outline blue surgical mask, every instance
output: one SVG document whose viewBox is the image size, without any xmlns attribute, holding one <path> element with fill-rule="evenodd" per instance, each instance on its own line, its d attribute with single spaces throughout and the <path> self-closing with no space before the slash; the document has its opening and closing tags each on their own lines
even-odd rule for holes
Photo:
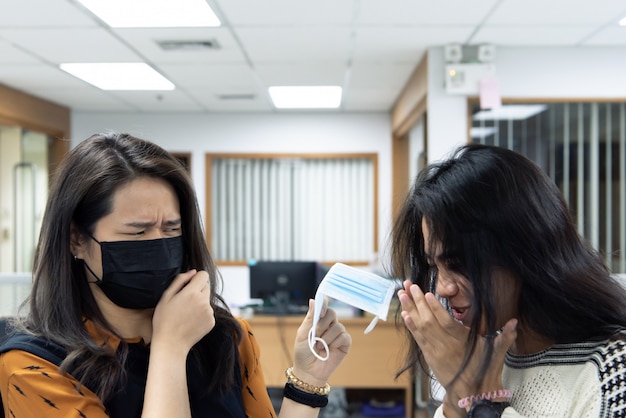
<svg viewBox="0 0 626 418">
<path fill-rule="evenodd" d="M 351 267 L 341 263 L 336 263 L 329 270 L 316 290 L 313 324 L 309 334 L 309 346 L 314 355 L 321 360 L 327 360 L 329 353 L 327 343 L 322 339 L 314 335 L 326 297 L 333 298 L 375 315 L 373 319 L 364 332 L 366 335 L 374 328 L 379 319 L 386 320 L 391 300 L 395 290 L 399 285 L 397 281 L 380 277 L 372 273 Z M 314 346 L 316 342 L 321 342 L 326 351 L 326 356 L 322 357 L 315 351 Z"/>
<path fill-rule="evenodd" d="M 182 235 L 177 237 L 149 240 L 117 241 L 101 242 L 92 237 L 101 247 L 102 261 L 102 278 L 98 278 L 91 268 L 85 263 L 86 267 L 97 279 L 96 283 L 107 297 L 118 306 L 133 309 L 155 308 L 163 293 L 181 271 L 183 262 L 183 246 Z"/>
</svg>

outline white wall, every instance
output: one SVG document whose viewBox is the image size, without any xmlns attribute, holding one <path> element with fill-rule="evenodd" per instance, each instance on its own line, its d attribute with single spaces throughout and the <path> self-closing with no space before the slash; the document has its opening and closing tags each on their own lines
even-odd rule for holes
<svg viewBox="0 0 626 418">
<path fill-rule="evenodd" d="M 428 52 L 428 85 L 427 108 L 427 162 L 431 163 L 444 158 L 454 148 L 467 142 L 467 100 L 465 96 L 446 94 L 444 87 L 444 61 L 442 48 L 430 48 Z"/>
<path fill-rule="evenodd" d="M 626 47 L 555 47 L 535 48 L 513 47 L 496 47 L 495 61 L 496 75 L 500 82 L 502 98 L 526 98 L 539 99 L 550 98 L 573 99 L 597 98 L 626 99 L 626 84 L 623 79 L 626 72 Z M 457 146 L 466 143 L 468 134 L 467 96 L 446 94 L 444 87 L 444 69 L 443 48 L 429 48 L 428 71 L 428 97 L 427 101 L 428 115 L 428 159 L 432 162 L 444 157 Z"/>
<path fill-rule="evenodd" d="M 123 131 L 155 142 L 171 151 L 192 152 L 192 176 L 196 189 L 203 218 L 205 218 L 205 153 L 210 152 L 309 153 L 342 153 L 365 152 L 378 154 L 379 230 L 379 248 L 384 248 L 390 223 L 391 187 L 391 131 L 389 115 L 384 113 L 367 113 L 357 114 L 335 113 L 233 114 L 226 113 L 203 114 L 153 114 L 137 113 L 101 114 L 74 112 L 72 116 L 72 145 L 76 144 L 96 132 L 111 131 Z M 222 267 L 225 286 L 223 294 L 229 303 L 239 304 L 247 300 L 249 288 L 247 267 Z"/>
</svg>

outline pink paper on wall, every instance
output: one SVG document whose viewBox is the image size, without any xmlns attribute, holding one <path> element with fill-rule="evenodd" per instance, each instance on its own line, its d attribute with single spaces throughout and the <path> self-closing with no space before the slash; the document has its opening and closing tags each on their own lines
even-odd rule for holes
<svg viewBox="0 0 626 418">
<path fill-rule="evenodd" d="M 479 83 L 480 109 L 490 109 L 500 107 L 502 103 L 501 101 L 500 84 L 498 79 L 494 77 L 489 78 L 481 79 Z"/>
</svg>

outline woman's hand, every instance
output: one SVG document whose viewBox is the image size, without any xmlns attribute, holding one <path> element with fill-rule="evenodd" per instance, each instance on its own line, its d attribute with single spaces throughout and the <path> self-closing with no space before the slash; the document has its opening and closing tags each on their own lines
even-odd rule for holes
<svg viewBox="0 0 626 418">
<path fill-rule="evenodd" d="M 185 350 L 185 355 L 198 341 L 212 330 L 215 325 L 214 313 L 210 303 L 210 288 L 208 282 L 208 272 L 191 270 L 177 276 L 169 287 L 165 291 L 155 309 L 152 321 L 153 325 L 153 331 L 152 342 L 171 343 Z"/>
<path fill-rule="evenodd" d="M 294 350 L 294 374 L 306 383 L 316 386 L 324 386 L 332 374 L 349 351 L 352 341 L 344 326 L 337 320 L 336 313 L 331 309 L 323 307 L 315 333 L 316 337 L 321 337 L 327 343 L 329 351 L 327 360 L 323 361 L 314 356 L 309 347 L 308 336 L 313 323 L 314 301 L 309 299 L 309 310 L 298 330 L 296 336 Z M 315 348 L 322 357 L 326 354 L 320 343 L 316 343 Z"/>
<path fill-rule="evenodd" d="M 445 404 L 455 406 L 460 398 L 480 393 L 502 389 L 502 380 L 501 376 L 506 353 L 515 340 L 517 320 L 513 318 L 507 322 L 502 331 L 494 340 L 494 350 L 482 383 L 476 380 L 484 358 L 487 343 L 484 337 L 478 337 L 477 345 L 468 365 L 458 379 L 451 385 L 452 381 L 461 367 L 469 349 L 468 340 L 470 329 L 453 319 L 432 293 L 423 293 L 419 287 L 409 281 L 404 281 L 404 288 L 397 293 L 402 306 L 402 316 L 406 326 L 419 346 L 430 368 L 440 383 L 447 389 Z M 458 411 L 464 416 L 465 411 Z"/>
<path fill-rule="evenodd" d="M 208 272 L 191 270 L 177 276 L 163 294 L 155 309 L 152 321 L 153 328 L 148 372 L 142 417 L 191 417 L 186 372 L 186 360 L 191 347 L 215 327 L 214 313 L 210 303 L 210 288 L 208 282 Z"/>
</svg>

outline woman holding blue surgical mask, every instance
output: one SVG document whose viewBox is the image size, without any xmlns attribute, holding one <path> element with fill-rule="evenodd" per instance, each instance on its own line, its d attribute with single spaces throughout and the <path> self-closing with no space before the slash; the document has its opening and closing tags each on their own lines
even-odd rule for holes
<svg viewBox="0 0 626 418">
<path fill-rule="evenodd" d="M 0 386 L 5 416 L 10 417 L 196 417 L 274 417 L 275 413 L 267 393 L 259 360 L 259 348 L 247 321 L 233 317 L 217 292 L 218 274 L 205 243 L 197 202 L 189 176 L 177 160 L 157 145 L 125 134 L 94 135 L 74 147 L 54 175 L 36 253 L 29 313 L 16 324 L 18 332 L 0 347 Z M 319 361 L 309 350 L 307 335 L 312 324 L 311 308 L 296 335 L 293 367 L 288 376 L 279 417 L 315 417 L 327 401 L 329 378 L 349 350 L 352 341 L 332 310 L 326 308 L 316 330 L 330 346 L 329 361 Z"/>
<path fill-rule="evenodd" d="M 503 148 L 479 145 L 468 145 L 461 148 L 448 160 L 429 166 L 420 173 L 394 224 L 392 244 L 394 276 L 410 278 L 398 293 L 402 308 L 401 316 L 412 344 L 406 368 L 420 364 L 447 390 L 435 417 L 609 417 L 626 416 L 626 290 L 611 277 L 602 260 L 579 235 L 557 187 L 541 169 L 522 155 Z"/>
</svg>

